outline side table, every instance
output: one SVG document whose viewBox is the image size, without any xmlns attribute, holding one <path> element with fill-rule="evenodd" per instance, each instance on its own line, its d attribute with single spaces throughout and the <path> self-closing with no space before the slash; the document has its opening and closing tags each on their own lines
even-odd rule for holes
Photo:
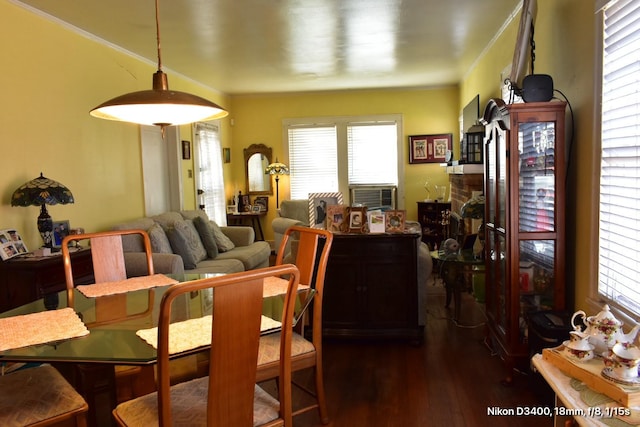
<svg viewBox="0 0 640 427">
<path fill-rule="evenodd" d="M 56 293 L 66 288 L 66 284 L 61 253 L 56 253 L 50 256 L 38 257 L 28 254 L 0 262 L 0 313 L 39 299 L 47 295 Z M 93 280 L 93 268 L 90 248 L 81 248 L 72 253 L 74 279 L 75 283 L 90 284 Z"/>
<path fill-rule="evenodd" d="M 441 250 L 431 251 L 431 256 L 440 268 L 441 276 L 444 282 L 446 291 L 446 302 L 445 307 L 449 307 L 452 297 L 454 301 L 454 321 L 458 321 L 460 316 L 461 294 L 462 290 L 465 286 L 465 274 L 470 273 L 470 268 L 475 265 L 484 265 L 484 260 L 475 257 L 472 250 L 460 250 L 459 252 L 448 254 Z"/>
<path fill-rule="evenodd" d="M 227 221 L 228 225 L 243 225 L 247 223 L 247 220 L 250 220 L 250 223 L 254 230 L 256 234 L 256 238 L 259 240 L 264 240 L 264 235 L 262 229 L 260 219 L 266 215 L 266 212 L 242 212 L 240 213 L 227 213 Z"/>
</svg>

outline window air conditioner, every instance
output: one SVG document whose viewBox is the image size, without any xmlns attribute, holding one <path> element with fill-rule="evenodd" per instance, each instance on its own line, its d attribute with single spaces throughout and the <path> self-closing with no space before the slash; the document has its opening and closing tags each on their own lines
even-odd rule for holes
<svg viewBox="0 0 640 427">
<path fill-rule="evenodd" d="M 391 210 L 395 210 L 397 205 L 396 196 L 397 186 L 352 186 L 350 189 L 350 201 L 352 206 L 366 206 L 369 211 L 374 209 Z"/>
</svg>

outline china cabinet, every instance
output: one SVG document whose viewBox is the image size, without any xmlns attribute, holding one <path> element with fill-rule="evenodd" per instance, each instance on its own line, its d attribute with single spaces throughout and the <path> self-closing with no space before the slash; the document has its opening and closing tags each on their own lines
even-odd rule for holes
<svg viewBox="0 0 640 427">
<path fill-rule="evenodd" d="M 527 319 L 529 314 L 541 310 L 565 310 L 565 176 L 566 172 L 565 153 L 565 102 L 544 102 L 506 105 L 501 99 L 493 99 L 487 104 L 482 120 L 486 127 L 485 140 L 485 248 L 487 329 L 491 344 L 505 362 L 507 370 L 506 383 L 511 383 L 514 367 L 528 360 L 528 336 Z"/>
</svg>

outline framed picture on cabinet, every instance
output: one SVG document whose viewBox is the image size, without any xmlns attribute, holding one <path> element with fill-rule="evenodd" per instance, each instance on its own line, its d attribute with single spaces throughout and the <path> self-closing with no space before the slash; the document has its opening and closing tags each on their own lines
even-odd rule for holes
<svg viewBox="0 0 640 427">
<path fill-rule="evenodd" d="M 406 211 L 404 210 L 390 210 L 385 212 L 385 231 L 389 233 L 403 233 L 404 231 Z"/>
<path fill-rule="evenodd" d="M 333 232 L 339 232 L 343 230 L 343 225 L 345 214 L 345 205 L 327 205 L 326 222 L 326 230 Z"/>
<path fill-rule="evenodd" d="M 451 152 L 452 148 L 452 134 L 419 135 L 409 136 L 409 164 L 424 163 L 441 163 L 446 162 L 447 152 Z"/>
<path fill-rule="evenodd" d="M 268 210 L 268 197 L 264 196 L 257 196 L 254 201 L 254 207 L 259 205 L 259 212 L 267 212 Z"/>
<path fill-rule="evenodd" d="M 52 244 L 54 248 L 61 248 L 63 238 L 69 235 L 70 225 L 69 220 L 63 220 L 61 221 L 53 221 L 53 233 Z"/>
<path fill-rule="evenodd" d="M 343 204 L 343 197 L 341 192 L 331 192 L 329 193 L 309 193 L 309 215 L 310 225 L 312 228 L 325 229 L 326 225 L 327 207 L 330 205 L 339 205 Z"/>
<path fill-rule="evenodd" d="M 346 230 L 351 233 L 362 233 L 366 232 L 368 228 L 367 217 L 367 207 L 347 207 L 347 213 L 345 219 L 347 222 Z"/>
</svg>

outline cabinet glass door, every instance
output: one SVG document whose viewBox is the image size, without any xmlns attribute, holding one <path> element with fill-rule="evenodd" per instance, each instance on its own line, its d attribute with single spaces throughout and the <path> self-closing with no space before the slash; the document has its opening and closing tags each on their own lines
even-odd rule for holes
<svg viewBox="0 0 640 427">
<path fill-rule="evenodd" d="M 521 123 L 518 130 L 519 174 L 519 232 L 555 232 L 555 190 L 556 186 L 555 171 L 555 122 L 535 122 L 533 123 Z"/>
</svg>

